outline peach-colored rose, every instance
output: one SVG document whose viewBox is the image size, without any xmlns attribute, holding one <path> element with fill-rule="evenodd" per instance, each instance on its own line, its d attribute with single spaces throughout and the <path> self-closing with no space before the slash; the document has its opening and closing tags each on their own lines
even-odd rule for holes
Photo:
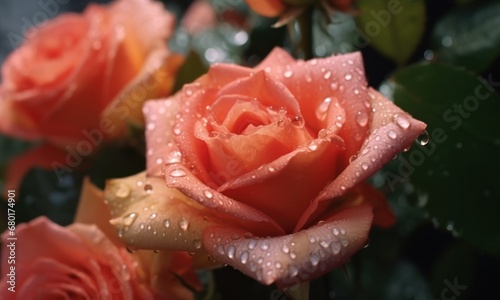
<svg viewBox="0 0 500 300">
<path fill-rule="evenodd" d="M 0 289 L 1 299 L 20 299 L 25 300 L 38 299 L 154 299 L 152 294 L 145 285 L 141 284 L 138 279 L 136 264 L 124 247 L 118 249 L 96 226 L 79 224 L 73 224 L 65 228 L 53 223 L 44 217 L 40 217 L 30 222 L 19 225 L 15 232 L 16 241 L 9 240 L 9 230 L 2 235 L 2 261 Z M 9 255 L 13 257 L 12 263 L 8 263 Z M 13 245 L 11 250 L 8 245 Z"/>
<path fill-rule="evenodd" d="M 2 66 L 2 82 L 0 86 L 0 132 L 20 138 L 32 140 L 43 140 L 58 147 L 67 153 L 71 151 L 82 152 L 80 156 L 86 156 L 107 139 L 121 137 L 127 133 L 126 121 L 142 123 L 141 107 L 145 100 L 168 95 L 173 83 L 175 73 L 182 59 L 168 50 L 166 44 L 174 26 L 174 18 L 161 4 L 150 0 L 118 0 L 107 6 L 91 4 L 82 14 L 70 13 L 63 14 L 30 31 L 25 42 L 8 57 Z M 44 166 L 41 154 L 46 154 L 46 150 L 42 149 L 34 155 L 40 158 L 31 162 Z"/>
<path fill-rule="evenodd" d="M 365 244 L 371 224 L 389 226 L 395 221 L 383 195 L 364 181 L 405 148 L 423 131 L 426 125 L 407 114 L 375 90 L 367 87 L 361 55 L 356 53 L 306 61 L 296 60 L 277 47 L 262 63 L 253 69 L 234 65 L 220 64 L 212 66 L 207 74 L 184 86 L 182 91 L 164 101 L 149 101 L 144 108 L 147 124 L 147 173 L 107 182 L 105 195 L 113 217 L 112 223 L 123 232 L 122 239 L 127 244 L 146 249 L 173 249 L 208 254 L 211 258 L 234 267 L 265 284 L 277 283 L 281 287 L 288 287 L 314 278 L 344 263 Z"/>
<path fill-rule="evenodd" d="M 300 7 L 310 5 L 321 1 L 315 0 L 268 0 L 264 1 L 260 0 L 245 0 L 249 7 L 260 15 L 268 17 L 275 17 L 282 14 L 286 11 L 288 7 L 292 6 L 296 6 Z M 323 1 L 325 5 L 329 5 L 335 9 L 342 11 L 348 11 L 351 5 L 352 0 L 327 0 Z"/>
</svg>

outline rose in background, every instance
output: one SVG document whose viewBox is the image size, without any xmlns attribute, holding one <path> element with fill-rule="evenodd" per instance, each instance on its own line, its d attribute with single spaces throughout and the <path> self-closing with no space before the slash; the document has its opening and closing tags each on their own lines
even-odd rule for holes
<svg viewBox="0 0 500 300">
<path fill-rule="evenodd" d="M 289 8 L 297 7 L 302 8 L 320 2 L 324 5 L 332 8 L 336 10 L 347 12 L 350 8 L 353 0 L 327 0 L 323 1 L 313 0 L 271 0 L 267 1 L 253 0 L 246 0 L 246 2 L 252 10 L 263 16 L 268 17 L 275 17 L 280 15 L 284 13 Z"/>
<path fill-rule="evenodd" d="M 30 222 L 19 225 L 17 229 L 15 276 L 14 284 L 10 285 L 7 277 L 10 270 L 8 264 L 2 264 L 2 282 L 0 283 L 2 299 L 53 299 L 57 298 L 86 299 L 154 299 L 150 290 L 144 285 L 139 282 L 137 264 L 123 247 L 119 248 L 109 241 L 106 237 L 96 226 L 79 224 L 72 224 L 66 228 L 58 226 L 44 217 L 40 217 Z M 8 247 L 2 250 L 2 262 L 7 262 L 9 254 Z M 8 231 L 3 236 L 3 244 L 8 245 Z M 15 287 L 15 293 L 8 290 L 9 286 Z"/>
<path fill-rule="evenodd" d="M 390 226 L 395 220 L 382 194 L 364 182 L 397 154 L 409 146 L 422 132 L 426 125 L 414 119 L 376 91 L 367 87 L 361 56 L 357 53 L 307 61 L 295 60 L 282 49 L 276 48 L 263 62 L 253 69 L 229 64 L 213 65 L 207 74 L 183 87 L 182 91 L 162 101 L 149 101 L 144 107 L 147 124 L 147 173 L 109 181 L 106 187 L 106 200 L 113 217 L 112 224 L 117 227 L 125 243 L 136 248 L 181 250 L 208 254 L 210 259 L 233 266 L 264 284 L 276 283 L 281 287 L 289 287 L 304 281 L 308 281 L 345 263 L 353 253 L 365 245 L 371 225 Z"/>
<path fill-rule="evenodd" d="M 10 251 L 7 246 L 2 251 L 2 280 L 0 284 L 2 299 L 53 299 L 59 297 L 77 299 L 194 299 L 194 294 L 179 281 L 178 276 L 193 288 L 199 288 L 197 277 L 192 268 L 193 264 L 192 259 L 187 253 L 164 251 L 157 253 L 150 251 L 137 251 L 129 253 L 116 235 L 116 231 L 108 222 L 110 216 L 104 204 L 102 191 L 91 184 L 89 180 L 85 180 L 74 225 L 63 227 L 53 223 L 43 216 L 16 227 L 15 293 L 8 290 L 10 286 L 8 280 L 11 265 L 7 264 Z M 8 231 L 3 234 L 3 245 L 9 245 Z"/>
<path fill-rule="evenodd" d="M 174 25 L 174 17 L 159 3 L 148 0 L 118 0 L 106 6 L 92 4 L 81 14 L 69 13 L 63 14 L 37 28 L 32 29 L 25 42 L 6 59 L 1 69 L 3 81 L 0 87 L 0 132 L 23 139 L 47 142 L 43 146 L 16 160 L 10 168 L 17 174 L 9 173 L 9 182 L 18 182 L 26 170 L 34 164 L 50 168 L 50 162 L 63 160 L 69 155 L 84 157 L 91 155 L 104 141 L 124 137 L 127 133 L 127 122 L 142 124 L 143 120 L 141 112 L 142 103 L 148 99 L 168 95 L 173 83 L 174 77 L 182 59 L 169 51 L 166 44 L 171 35 Z M 56 153 L 52 146 L 63 150 Z"/>
</svg>

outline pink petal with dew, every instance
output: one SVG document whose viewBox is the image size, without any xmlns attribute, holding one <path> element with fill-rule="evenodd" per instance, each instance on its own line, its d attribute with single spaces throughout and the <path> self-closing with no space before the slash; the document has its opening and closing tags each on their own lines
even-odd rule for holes
<svg viewBox="0 0 500 300">
<path fill-rule="evenodd" d="M 208 253 L 219 262 L 230 265 L 266 285 L 275 283 L 281 288 L 291 287 L 301 282 L 309 281 L 329 271 L 346 263 L 353 254 L 365 245 L 371 224 L 372 216 L 370 207 L 365 205 L 344 209 L 321 224 L 296 233 L 284 236 L 263 238 L 249 237 L 244 230 L 228 227 L 209 227 L 204 234 L 204 246 Z"/>
<path fill-rule="evenodd" d="M 349 164 L 336 179 L 331 182 L 318 196 L 311 205 L 305 212 L 298 224 L 296 230 L 302 228 L 308 224 L 324 211 L 329 201 L 323 201 L 339 197 L 349 190 L 353 187 L 367 179 L 379 170 L 397 154 L 401 152 L 406 148 L 425 130 L 426 124 L 413 118 L 375 90 L 370 89 L 369 94 L 370 104 L 373 110 L 373 115 L 370 125 L 369 123 L 370 134 L 363 145 L 355 155 Z"/>
</svg>

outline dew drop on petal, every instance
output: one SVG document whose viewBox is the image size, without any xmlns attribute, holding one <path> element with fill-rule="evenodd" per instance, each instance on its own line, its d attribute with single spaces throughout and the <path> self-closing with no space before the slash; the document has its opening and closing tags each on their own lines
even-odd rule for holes
<svg viewBox="0 0 500 300">
<path fill-rule="evenodd" d="M 205 197 L 209 199 L 211 199 L 213 197 L 213 193 L 211 192 L 212 191 L 206 190 L 204 192 Z"/>
<path fill-rule="evenodd" d="M 185 177 L 187 175 L 186 172 L 180 169 L 175 169 L 171 171 L 170 174 L 171 177 L 179 178 L 180 177 Z"/>
<path fill-rule="evenodd" d="M 193 247 L 196 249 L 200 249 L 202 245 L 201 241 L 198 239 L 194 239 L 193 242 Z"/>
<path fill-rule="evenodd" d="M 119 183 L 115 190 L 115 196 L 119 198 L 125 198 L 129 196 L 131 191 L 127 184 Z"/>
<path fill-rule="evenodd" d="M 260 247 L 261 249 L 261 250 L 265 251 L 269 249 L 269 244 L 267 242 L 263 242 Z"/>
<path fill-rule="evenodd" d="M 417 141 L 420 145 L 424 146 L 428 144 L 430 139 L 428 132 L 425 129 L 419 136 L 417 139 Z"/>
<path fill-rule="evenodd" d="M 255 249 L 257 244 L 257 241 L 252 239 L 252 240 L 249 241 L 248 245 L 248 249 L 251 250 Z"/>
<path fill-rule="evenodd" d="M 368 124 L 368 115 L 364 113 L 360 112 L 358 112 L 356 116 L 356 122 L 359 126 L 364 127 Z"/>
<path fill-rule="evenodd" d="M 309 259 L 310 262 L 313 267 L 314 265 L 314 267 L 318 265 L 320 260 L 317 254 L 313 253 L 311 253 Z"/>
<path fill-rule="evenodd" d="M 408 119 L 402 116 L 400 116 L 397 114 L 395 114 L 394 117 L 394 121 L 399 127 L 403 129 L 407 129 L 409 128 L 411 124 Z"/>
<path fill-rule="evenodd" d="M 240 257 L 240 261 L 242 264 L 246 264 L 248 260 L 249 256 L 249 253 L 247 251 L 243 251 Z"/>
<path fill-rule="evenodd" d="M 290 265 L 288 268 L 288 270 L 290 277 L 294 277 L 297 276 L 299 271 L 298 268 L 293 265 Z"/>
<path fill-rule="evenodd" d="M 152 213 L 149 217 L 150 220 L 154 220 L 157 216 L 157 214 L 156 213 Z"/>
<path fill-rule="evenodd" d="M 183 218 L 179 221 L 179 226 L 183 231 L 184 229 L 184 231 L 188 229 L 189 221 Z"/>
<path fill-rule="evenodd" d="M 346 79 L 344 80 L 348 80 L 348 81 L 352 79 L 352 75 L 348 73 L 349 74 L 346 74 L 344 78 Z"/>
<path fill-rule="evenodd" d="M 228 247 L 226 253 L 227 251 L 227 256 L 232 259 L 234 258 L 235 252 L 235 247 L 231 245 L 231 246 Z"/>
<path fill-rule="evenodd" d="M 282 252 L 286 254 L 288 254 L 290 251 L 289 247 L 287 245 L 283 245 L 282 248 Z"/>
<path fill-rule="evenodd" d="M 316 110 L 316 116 L 319 120 L 323 121 L 326 118 L 328 110 L 332 101 L 333 100 L 329 97 L 327 97 L 319 104 Z"/>
<path fill-rule="evenodd" d="M 331 243 L 330 247 L 333 253 L 334 254 L 338 254 L 341 250 L 341 246 L 339 242 L 334 241 L 334 242 Z"/>
<path fill-rule="evenodd" d="M 340 232 L 339 231 L 337 228 L 334 228 L 332 231 L 332 233 L 336 236 L 338 236 Z"/>
<path fill-rule="evenodd" d="M 170 220 L 169 219 L 165 219 L 163 222 L 164 227 L 169 228 L 170 226 Z"/>
<path fill-rule="evenodd" d="M 330 78 L 332 73 L 330 72 L 332 71 L 329 71 L 325 73 L 323 77 L 325 78 L 323 79 L 327 79 L 326 80 Z"/>
<path fill-rule="evenodd" d="M 130 213 L 125 216 L 124 216 L 122 220 L 122 224 L 125 226 L 129 226 L 133 224 L 133 223 L 136 219 L 138 215 L 136 214 L 138 213 Z"/>
<path fill-rule="evenodd" d="M 389 130 L 387 134 L 389 138 L 393 139 L 393 140 L 397 139 L 398 136 L 396 131 L 392 130 Z"/>
<path fill-rule="evenodd" d="M 284 72 L 283 75 L 285 78 L 289 78 L 292 77 L 293 73 L 293 71 L 289 70 L 288 70 Z"/>
</svg>

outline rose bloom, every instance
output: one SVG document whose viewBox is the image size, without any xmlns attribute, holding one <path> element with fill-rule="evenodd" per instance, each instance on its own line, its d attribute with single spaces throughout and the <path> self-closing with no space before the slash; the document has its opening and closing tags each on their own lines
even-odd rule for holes
<svg viewBox="0 0 500 300">
<path fill-rule="evenodd" d="M 119 248 L 109 241 L 103 233 L 95 226 L 79 224 L 73 224 L 65 228 L 53 223 L 44 217 L 40 217 L 28 223 L 19 225 L 16 230 L 15 253 L 15 263 L 8 264 L 10 252 L 8 247 L 2 247 L 2 280 L 0 284 L 2 299 L 153 299 L 152 293 L 144 286 L 139 283 L 137 271 L 131 256 L 123 247 Z M 9 230 L 2 235 L 3 245 L 9 245 Z M 11 266 L 15 267 L 12 278 L 8 276 Z M 7 289 L 12 286 L 11 292 Z M 8 282 L 13 279 L 13 283 Z"/>
<path fill-rule="evenodd" d="M 275 17 L 285 12 L 289 6 L 297 6 L 302 7 L 313 4 L 320 1 L 316 0 L 268 0 L 264 1 L 260 0 L 245 0 L 249 7 L 256 12 L 261 15 L 267 17 Z M 352 0 L 326 0 L 323 4 L 328 5 L 337 10 L 348 12 L 351 5 Z"/>
<path fill-rule="evenodd" d="M 280 287 L 288 287 L 314 278 L 348 261 L 352 254 L 365 245 L 371 225 L 389 226 L 395 221 L 384 196 L 365 181 L 398 153 L 409 146 L 425 129 L 426 125 L 407 114 L 375 90 L 367 87 L 361 55 L 354 53 L 307 61 L 295 60 L 282 49 L 275 48 L 263 62 L 253 69 L 230 64 L 216 64 L 204 75 L 175 95 L 162 101 L 148 101 L 143 109 L 147 120 L 147 172 L 126 178 L 107 182 L 105 196 L 116 226 L 126 244 L 148 249 L 175 249 L 208 255 L 211 260 L 230 265 L 265 284 L 275 283 Z"/>
<path fill-rule="evenodd" d="M 145 100 L 168 95 L 173 83 L 175 73 L 182 59 L 168 50 L 165 44 L 173 31 L 174 18 L 161 4 L 150 0 L 118 0 L 107 6 L 90 4 L 82 14 L 65 13 L 43 24 L 38 28 L 32 28 L 26 35 L 26 41 L 7 58 L 1 69 L 3 81 L 0 86 L 0 132 L 20 138 L 31 140 L 44 140 L 68 153 L 72 151 L 83 157 L 87 156 L 104 141 L 124 136 L 127 132 L 126 122 L 143 123 L 141 108 Z M 10 168 L 17 173 L 35 163 L 43 166 L 57 159 L 51 156 L 54 150 L 42 146 L 26 157 L 20 165 Z"/>
<path fill-rule="evenodd" d="M 14 263 L 8 263 L 11 249 L 7 247 L 2 248 L 2 280 L 0 284 L 0 295 L 2 299 L 125 299 L 193 299 L 193 296 L 179 298 L 173 295 L 166 296 L 157 294 L 145 279 L 151 268 L 160 268 L 170 267 L 171 271 L 176 269 L 178 265 L 190 259 L 186 254 L 166 257 L 146 251 L 132 255 L 123 247 L 115 244 L 96 226 L 77 223 L 63 228 L 42 216 L 30 222 L 19 225 L 16 230 L 16 234 Z M 8 230 L 2 235 L 3 245 L 8 246 L 10 243 Z M 165 289 L 170 282 L 165 279 L 162 283 Z M 154 257 L 163 257 L 160 262 Z M 11 265 L 15 268 L 11 276 Z"/>
</svg>

